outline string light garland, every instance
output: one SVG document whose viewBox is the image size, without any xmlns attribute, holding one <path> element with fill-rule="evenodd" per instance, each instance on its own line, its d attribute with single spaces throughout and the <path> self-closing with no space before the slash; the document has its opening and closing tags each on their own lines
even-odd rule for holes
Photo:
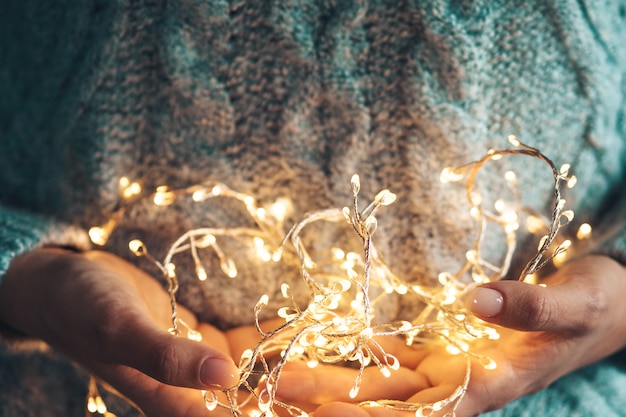
<svg viewBox="0 0 626 417">
<path fill-rule="evenodd" d="M 481 159 L 459 167 L 443 169 L 440 179 L 444 183 L 465 181 L 471 217 L 476 221 L 478 233 L 462 267 L 456 272 L 440 272 L 436 284 L 416 285 L 405 281 L 396 275 L 377 250 L 373 241 L 378 224 L 376 212 L 383 207 L 394 203 L 396 195 L 387 189 L 381 191 L 361 210 L 359 201 L 360 181 L 357 174 L 351 178 L 352 206 L 341 209 L 330 209 L 310 213 L 285 232 L 284 219 L 291 203 L 284 198 L 267 207 L 260 207 L 253 197 L 235 191 L 221 183 L 209 183 L 176 190 L 163 185 L 146 197 L 141 196 L 141 186 L 125 177 L 120 180 L 120 196 L 127 202 L 102 226 L 90 228 L 89 235 L 95 244 L 103 246 L 131 206 L 143 198 L 150 198 L 156 206 L 167 206 L 186 195 L 198 203 L 217 197 L 234 199 L 241 203 L 255 226 L 234 228 L 206 227 L 187 231 L 174 242 L 162 262 L 153 258 L 143 242 L 135 239 L 129 242 L 129 248 L 135 255 L 145 257 L 158 267 L 166 281 L 171 304 L 171 334 L 200 341 L 202 336 L 178 317 L 176 306 L 176 294 L 179 287 L 175 259 L 180 254 L 192 254 L 197 279 L 203 281 L 210 278 L 199 254 L 211 250 L 218 259 L 222 273 L 231 278 L 237 278 L 238 270 L 232 254 L 227 254 L 219 244 L 224 237 L 238 240 L 250 249 L 250 254 L 237 253 L 237 257 L 250 256 L 262 262 L 283 262 L 297 267 L 308 290 L 308 305 L 301 309 L 287 283 L 280 285 L 284 304 L 275 314 L 285 322 L 276 329 L 265 331 L 261 328 L 261 312 L 268 306 L 269 296 L 264 294 L 254 307 L 255 321 L 260 340 L 256 346 L 243 352 L 239 361 L 240 378 L 238 384 L 219 395 L 211 391 L 201 391 L 208 411 L 220 407 L 231 411 L 234 416 L 275 416 L 279 407 L 292 416 L 306 416 L 307 412 L 276 398 L 281 374 L 287 362 L 300 361 L 313 368 L 319 364 L 347 364 L 359 370 L 348 393 L 355 400 L 360 392 L 365 368 L 375 366 L 387 378 L 402 365 L 396 356 L 386 352 L 379 340 L 386 337 L 403 337 L 408 346 L 439 345 L 451 354 L 466 356 L 465 376 L 451 395 L 437 402 L 426 404 L 380 399 L 361 402 L 363 407 L 378 407 L 411 412 L 418 416 L 425 416 L 444 409 L 453 415 L 469 384 L 473 361 L 490 370 L 498 366 L 492 359 L 472 351 L 472 344 L 481 339 L 498 340 L 498 330 L 471 315 L 464 304 L 464 296 L 478 284 L 500 280 L 508 274 L 517 244 L 516 234 L 524 217 L 529 231 L 540 236 L 537 252 L 526 264 L 518 279 L 534 283 L 538 271 L 547 264 L 561 259 L 572 243 L 559 237 L 558 231 L 573 219 L 573 211 L 564 209 L 566 203 L 561 194 L 562 184 L 570 188 L 577 182 L 566 164 L 559 168 L 538 150 L 523 143 L 513 136 L 508 137 L 513 149 L 489 150 Z M 554 205 L 548 219 L 522 205 L 516 174 L 511 171 L 506 172 L 505 181 L 513 197 L 513 201 L 497 200 L 493 209 L 487 208 L 475 185 L 477 175 L 487 163 L 513 155 L 529 156 L 543 161 L 551 169 L 554 182 Z M 347 223 L 361 241 L 362 253 L 347 252 L 337 247 L 331 248 L 329 259 L 312 259 L 301 235 L 307 227 L 317 222 Z M 376 322 L 375 306 L 391 296 L 413 297 L 423 303 L 424 309 L 411 321 L 402 320 L 380 324 Z M 501 264 L 495 265 L 482 258 L 481 247 L 486 229 L 495 226 L 505 232 L 506 253 Z M 92 379 L 88 396 L 88 413 L 109 415 Z M 577 239 L 588 238 L 592 228 L 585 223 L 578 230 Z"/>
</svg>

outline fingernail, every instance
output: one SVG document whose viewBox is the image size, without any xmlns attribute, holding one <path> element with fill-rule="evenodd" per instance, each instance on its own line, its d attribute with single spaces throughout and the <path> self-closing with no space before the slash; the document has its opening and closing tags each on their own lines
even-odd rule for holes
<svg viewBox="0 0 626 417">
<path fill-rule="evenodd" d="M 469 308 L 475 315 L 486 317 L 493 317 L 497 315 L 501 312 L 503 305 L 503 297 L 501 293 L 491 288 L 478 287 L 470 294 L 469 301 Z"/>
<path fill-rule="evenodd" d="M 229 388 L 235 385 L 238 380 L 238 370 L 231 361 L 226 360 L 219 358 L 210 357 L 205 359 L 200 368 L 200 379 L 203 384 L 219 389 Z"/>
</svg>

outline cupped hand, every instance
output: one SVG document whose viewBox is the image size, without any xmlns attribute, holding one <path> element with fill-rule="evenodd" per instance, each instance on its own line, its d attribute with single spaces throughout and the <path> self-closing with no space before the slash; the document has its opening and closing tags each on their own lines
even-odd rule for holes
<svg viewBox="0 0 626 417">
<path fill-rule="evenodd" d="M 136 405 L 148 416 L 203 416 L 209 414 L 197 389 L 214 390 L 229 388 L 238 382 L 238 370 L 231 358 L 226 336 L 214 327 L 198 322 L 190 311 L 179 306 L 178 314 L 189 326 L 202 334 L 204 344 L 181 337 L 176 337 L 166 332 L 171 325 L 169 297 L 157 281 L 137 268 L 115 256 L 101 251 L 95 251 L 82 254 L 56 249 L 38 249 L 14 259 L 0 286 L 0 321 L 25 334 L 42 339 L 75 360 L 103 380 Z"/>
<path fill-rule="evenodd" d="M 488 370 L 474 362 L 468 390 L 456 410 L 456 416 L 466 417 L 501 408 L 515 399 L 541 390 L 559 378 L 577 369 L 600 360 L 626 346 L 626 268 L 609 258 L 601 256 L 589 256 L 567 264 L 545 282 L 547 287 L 512 281 L 493 282 L 479 287 L 470 298 L 470 309 L 483 320 L 501 326 L 501 339 L 497 341 L 482 341 L 473 347 L 474 352 L 490 356 L 497 364 L 496 370 Z M 465 374 L 465 359 L 461 356 L 452 356 L 439 349 L 427 348 L 415 350 L 396 342 L 389 345 L 388 352 L 399 356 L 402 368 L 384 381 L 375 367 L 367 371 L 363 380 L 364 389 L 354 401 L 347 396 L 356 374 L 356 370 L 327 366 L 303 372 L 296 366 L 290 371 L 283 372 L 279 388 L 280 398 L 288 402 L 299 403 L 316 412 L 314 417 L 327 417 L 408 416 L 413 414 L 392 411 L 383 408 L 367 407 L 359 408 L 354 403 L 367 400 L 394 399 L 417 403 L 431 403 L 447 397 L 460 385 Z M 440 413 L 451 412 L 450 407 Z"/>
</svg>

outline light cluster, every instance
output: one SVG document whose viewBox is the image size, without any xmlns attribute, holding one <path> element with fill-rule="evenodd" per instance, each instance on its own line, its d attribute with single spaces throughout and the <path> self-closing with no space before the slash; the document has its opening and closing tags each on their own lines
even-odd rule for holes
<svg viewBox="0 0 626 417">
<path fill-rule="evenodd" d="M 351 398 L 357 398 L 366 366 L 376 366 L 384 376 L 389 376 L 402 365 L 398 358 L 386 352 L 379 340 L 385 337 L 402 337 L 409 346 L 437 345 L 445 347 L 450 354 L 461 354 L 466 356 L 465 378 L 450 396 L 434 403 L 426 404 L 381 399 L 362 402 L 362 406 L 387 408 L 414 412 L 417 417 L 446 408 L 453 415 L 469 384 L 472 364 L 477 362 L 489 370 L 498 366 L 493 360 L 472 351 L 472 344 L 479 339 L 499 339 L 497 330 L 471 315 L 462 299 L 475 285 L 501 279 L 508 273 L 516 246 L 516 234 L 524 218 L 529 231 L 540 236 L 537 253 L 525 266 L 518 279 L 531 281 L 538 270 L 549 262 L 561 258 L 571 243 L 558 237 L 559 229 L 573 219 L 573 212 L 564 209 L 565 201 L 560 194 L 562 184 L 572 187 L 576 182 L 567 165 L 558 168 L 539 151 L 510 136 L 511 149 L 489 151 L 480 160 L 455 168 L 445 168 L 441 174 L 441 182 L 465 182 L 470 214 L 477 223 L 477 237 L 457 272 L 441 272 L 436 283 L 420 285 L 408 282 L 396 275 L 377 250 L 373 241 L 378 224 L 375 214 L 380 208 L 394 203 L 397 196 L 388 190 L 381 190 L 362 210 L 359 202 L 360 178 L 355 174 L 350 182 L 353 197 L 351 207 L 331 209 L 310 213 L 286 231 L 284 223 L 291 202 L 284 198 L 267 207 L 261 207 L 253 197 L 239 193 L 220 183 L 203 184 L 176 191 L 163 186 L 148 196 L 157 206 L 170 206 L 177 198 L 188 197 L 198 203 L 217 197 L 233 198 L 241 203 L 256 227 L 234 228 L 207 227 L 187 231 L 175 241 L 162 261 L 153 258 L 142 241 L 131 240 L 129 249 L 138 256 L 147 257 L 160 269 L 168 284 L 172 314 L 171 334 L 198 340 L 202 337 L 179 318 L 176 309 L 177 276 L 175 259 L 178 254 L 192 254 L 198 280 L 211 279 L 202 261 L 204 251 L 211 251 L 219 260 L 222 272 L 231 279 L 237 276 L 237 260 L 244 258 L 265 262 L 284 262 L 296 267 L 308 290 L 308 304 L 305 309 L 299 305 L 286 282 L 280 288 L 285 303 L 276 313 L 285 323 L 270 331 L 261 330 L 260 313 L 268 304 L 269 296 L 264 294 L 253 308 L 260 340 L 257 346 L 244 352 L 239 361 L 240 379 L 238 385 L 220 395 L 209 391 L 202 392 L 208 410 L 221 407 L 231 410 L 233 415 L 274 416 L 279 407 L 294 416 L 306 416 L 306 411 L 280 401 L 276 395 L 283 367 L 290 361 L 305 362 L 311 369 L 319 364 L 346 364 L 359 370 L 351 387 L 346 387 Z M 476 176 L 485 164 L 510 155 L 525 155 L 543 160 L 553 170 L 555 206 L 547 219 L 522 205 L 515 174 L 509 170 L 504 176 L 513 197 L 511 201 L 497 200 L 493 209 L 486 207 L 475 186 Z M 329 259 L 315 259 L 309 254 L 303 232 L 310 225 L 318 222 L 346 223 L 361 241 L 362 253 L 346 252 L 338 247 L 331 247 Z M 410 296 L 423 303 L 423 311 L 413 319 L 380 324 L 375 319 L 375 306 L 392 296 Z M 122 219 L 127 209 L 142 196 L 139 184 L 124 178 L 120 182 L 120 195 L 128 201 L 105 225 L 93 228 L 88 232 L 95 244 L 103 245 Z M 485 229 L 496 226 L 505 232 L 507 252 L 501 265 L 494 265 L 482 258 L 481 249 Z M 227 254 L 220 245 L 220 240 L 227 237 L 241 241 L 250 253 Z M 107 408 L 97 408 L 99 395 L 93 381 L 87 410 L 94 414 Z M 584 224 L 578 231 L 578 239 L 586 238 L 592 229 Z"/>
</svg>

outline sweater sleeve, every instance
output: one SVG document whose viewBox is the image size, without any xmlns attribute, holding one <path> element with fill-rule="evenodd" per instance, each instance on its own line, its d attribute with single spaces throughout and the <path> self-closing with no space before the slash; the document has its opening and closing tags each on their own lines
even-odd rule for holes
<svg viewBox="0 0 626 417">
<path fill-rule="evenodd" d="M 79 227 L 58 222 L 50 218 L 0 205 L 0 283 L 13 259 L 18 256 L 39 247 L 48 246 L 71 248 L 77 250 L 88 250 L 91 246 L 86 230 Z"/>
<path fill-rule="evenodd" d="M 17 256 L 33 249 L 42 243 L 45 236 L 50 229 L 50 221 L 42 217 L 0 206 L 0 281 L 5 274 L 12 260 Z"/>
<path fill-rule="evenodd" d="M 594 252 L 610 256 L 626 266 L 626 184 L 622 183 L 618 188 L 614 194 L 611 202 L 606 209 L 601 211 L 597 219 L 598 227 L 594 231 L 596 244 L 594 244 Z"/>
</svg>

